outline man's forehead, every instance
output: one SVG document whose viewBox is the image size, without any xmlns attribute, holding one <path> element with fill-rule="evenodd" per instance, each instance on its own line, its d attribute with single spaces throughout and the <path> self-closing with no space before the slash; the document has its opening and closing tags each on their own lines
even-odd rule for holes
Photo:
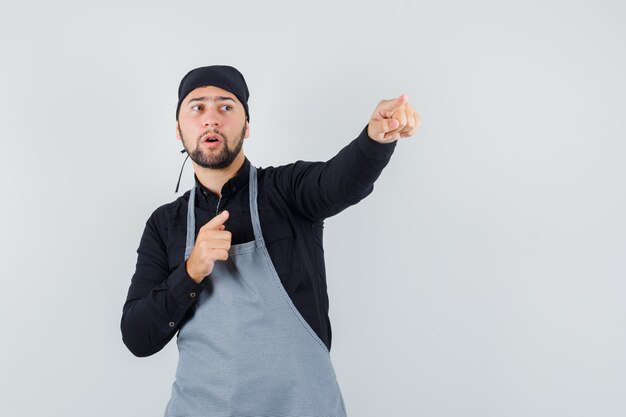
<svg viewBox="0 0 626 417">
<path fill-rule="evenodd" d="M 189 93 L 185 99 L 186 102 L 195 101 L 217 101 L 232 100 L 238 102 L 239 101 L 234 94 L 228 91 L 218 87 L 212 86 L 205 86 L 203 87 L 199 87 L 193 90 Z"/>
</svg>

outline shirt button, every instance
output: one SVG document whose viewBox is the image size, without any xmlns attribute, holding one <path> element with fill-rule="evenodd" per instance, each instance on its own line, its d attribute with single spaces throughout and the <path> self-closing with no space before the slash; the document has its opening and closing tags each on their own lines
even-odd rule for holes
<svg viewBox="0 0 626 417">
<path fill-rule="evenodd" d="M 175 323 L 173 322 L 169 322 L 169 327 L 174 327 L 175 325 Z"/>
<path fill-rule="evenodd" d="M 194 298 L 196 295 L 196 293 L 194 292 L 192 292 L 189 294 L 191 298 Z"/>
</svg>

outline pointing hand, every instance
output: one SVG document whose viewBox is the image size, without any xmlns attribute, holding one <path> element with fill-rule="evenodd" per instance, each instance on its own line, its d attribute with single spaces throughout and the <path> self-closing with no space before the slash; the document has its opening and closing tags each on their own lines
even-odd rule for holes
<svg viewBox="0 0 626 417">
<path fill-rule="evenodd" d="M 375 141 L 382 143 L 389 143 L 402 138 L 406 138 L 415 134 L 421 120 L 418 113 L 408 104 L 408 98 L 405 94 L 394 99 L 388 100 L 382 100 L 375 109 L 370 119 L 368 127 L 368 136 Z"/>
<path fill-rule="evenodd" d="M 191 253 L 186 262 L 186 269 L 188 274 L 195 282 L 199 283 L 212 272 L 216 261 L 224 261 L 228 259 L 228 251 L 231 246 L 231 232 L 226 230 L 224 224 L 230 215 L 227 211 L 223 211 L 203 226 L 200 229 Z"/>
</svg>

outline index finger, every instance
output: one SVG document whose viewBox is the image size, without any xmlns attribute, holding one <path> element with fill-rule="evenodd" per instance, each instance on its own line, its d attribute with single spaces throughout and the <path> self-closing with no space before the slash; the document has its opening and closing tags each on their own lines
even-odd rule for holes
<svg viewBox="0 0 626 417">
<path fill-rule="evenodd" d="M 217 229 L 224 224 L 227 219 L 228 219 L 229 215 L 228 211 L 224 210 L 219 214 L 214 217 L 201 228 L 213 229 Z"/>
<path fill-rule="evenodd" d="M 408 100 L 408 96 L 406 95 L 402 95 L 392 100 L 384 101 L 382 102 L 380 107 L 379 110 L 382 111 L 388 111 L 392 112 L 400 107 L 405 104 Z"/>
</svg>

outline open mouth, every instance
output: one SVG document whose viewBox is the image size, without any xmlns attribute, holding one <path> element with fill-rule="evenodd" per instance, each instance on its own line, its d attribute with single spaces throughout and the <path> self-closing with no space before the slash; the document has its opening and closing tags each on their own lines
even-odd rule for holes
<svg viewBox="0 0 626 417">
<path fill-rule="evenodd" d="M 221 141 L 222 143 L 222 141 L 219 135 L 214 134 L 212 135 L 206 136 L 202 141 L 201 143 L 205 146 L 209 147 L 213 147 L 218 146 Z"/>
</svg>

